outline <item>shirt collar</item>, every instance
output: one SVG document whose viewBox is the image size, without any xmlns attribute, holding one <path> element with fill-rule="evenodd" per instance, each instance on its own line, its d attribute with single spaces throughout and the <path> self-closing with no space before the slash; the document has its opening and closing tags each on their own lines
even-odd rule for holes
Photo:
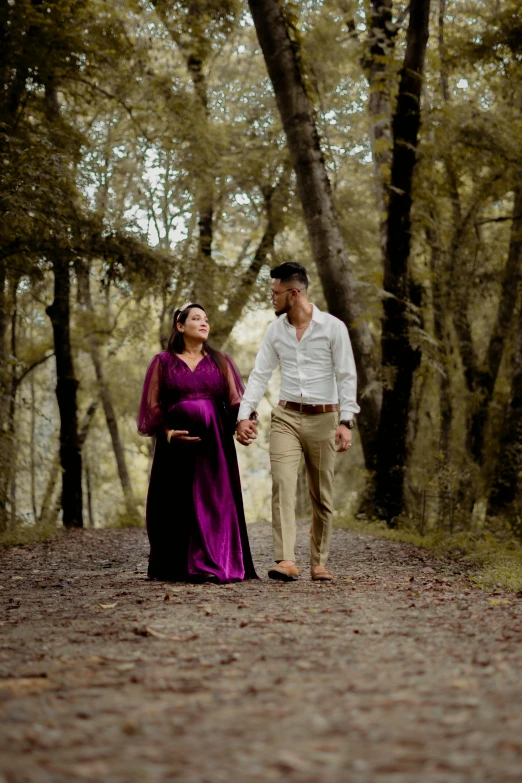
<svg viewBox="0 0 522 783">
<path fill-rule="evenodd" d="M 313 309 L 312 320 L 318 323 L 323 323 L 325 319 L 325 316 L 323 312 L 318 309 L 316 305 L 313 305 Z"/>
<path fill-rule="evenodd" d="M 315 304 L 312 304 L 313 309 L 311 322 L 323 323 L 325 319 L 323 312 L 319 310 Z M 282 320 L 289 325 L 288 317 L 287 313 L 282 316 Z"/>
</svg>

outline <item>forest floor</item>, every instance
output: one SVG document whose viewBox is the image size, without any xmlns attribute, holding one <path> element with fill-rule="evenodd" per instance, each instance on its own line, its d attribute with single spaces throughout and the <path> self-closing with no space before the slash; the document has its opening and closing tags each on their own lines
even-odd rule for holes
<svg viewBox="0 0 522 783">
<path fill-rule="evenodd" d="M 522 780 L 522 596 L 516 593 L 485 593 L 474 587 L 463 567 L 415 547 L 340 529 L 334 531 L 330 565 L 337 578 L 333 584 L 315 584 L 308 579 L 306 527 L 299 528 L 301 579 L 295 584 L 276 583 L 265 577 L 272 558 L 270 526 L 260 523 L 248 527 L 260 580 L 226 586 L 149 583 L 146 579 L 147 542 L 144 530 L 79 530 L 42 543 L 0 552 L 0 783 L 63 783 L 87 781 L 110 783 L 199 783 L 288 781 L 292 783 L 503 783 Z"/>
</svg>

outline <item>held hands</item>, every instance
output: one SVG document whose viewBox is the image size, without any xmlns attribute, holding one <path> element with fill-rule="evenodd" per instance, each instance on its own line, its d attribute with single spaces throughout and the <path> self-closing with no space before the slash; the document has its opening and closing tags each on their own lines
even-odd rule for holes
<svg viewBox="0 0 522 783">
<path fill-rule="evenodd" d="M 189 431 L 173 430 L 168 430 L 166 434 L 167 436 L 167 440 L 169 443 L 173 440 L 179 440 L 187 442 L 197 442 L 201 441 L 201 437 L 189 436 Z"/>
<path fill-rule="evenodd" d="M 240 421 L 237 426 L 236 435 L 237 441 L 243 445 L 248 446 L 257 438 L 258 430 L 255 421 L 247 419 Z"/>
<path fill-rule="evenodd" d="M 336 446 L 340 446 L 335 451 L 341 452 L 345 451 L 352 446 L 352 432 L 349 428 L 344 425 L 340 425 L 337 430 L 335 436 L 335 442 Z"/>
</svg>

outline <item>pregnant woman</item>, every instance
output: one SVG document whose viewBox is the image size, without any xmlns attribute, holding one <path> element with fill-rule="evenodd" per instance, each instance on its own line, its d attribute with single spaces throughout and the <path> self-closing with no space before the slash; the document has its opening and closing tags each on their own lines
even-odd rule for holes
<svg viewBox="0 0 522 783">
<path fill-rule="evenodd" d="M 214 581 L 222 583 L 257 578 L 251 556 L 245 522 L 239 474 L 233 435 L 239 406 L 244 387 L 237 369 L 231 359 L 208 346 L 209 322 L 204 308 L 195 302 L 176 310 L 167 350 L 155 356 L 147 372 L 138 419 L 138 430 L 143 435 L 156 435 L 156 441 L 147 499 L 147 530 L 150 543 L 148 578 L 169 581 Z"/>
</svg>

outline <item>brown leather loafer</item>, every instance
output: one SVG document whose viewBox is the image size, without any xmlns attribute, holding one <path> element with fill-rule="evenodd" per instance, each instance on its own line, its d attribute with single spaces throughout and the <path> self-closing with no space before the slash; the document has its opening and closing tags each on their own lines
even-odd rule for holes
<svg viewBox="0 0 522 783">
<path fill-rule="evenodd" d="M 284 581 L 294 581 L 298 579 L 298 568 L 294 565 L 288 566 L 284 566 L 280 564 L 276 564 L 268 570 L 268 577 L 272 579 Z"/>
<path fill-rule="evenodd" d="M 330 582 L 334 580 L 334 575 L 323 566 L 319 565 L 320 566 L 311 566 L 311 579 L 314 581 L 319 581 Z"/>
</svg>

